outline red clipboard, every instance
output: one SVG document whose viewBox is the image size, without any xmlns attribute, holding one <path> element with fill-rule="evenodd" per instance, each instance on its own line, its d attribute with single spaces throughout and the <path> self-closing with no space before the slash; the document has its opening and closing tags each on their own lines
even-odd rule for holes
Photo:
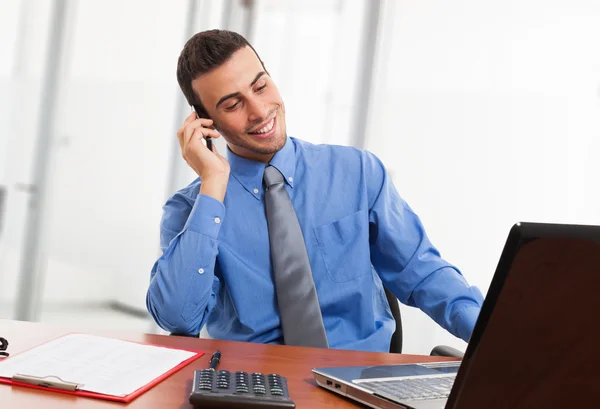
<svg viewBox="0 0 600 409">
<path fill-rule="evenodd" d="M 124 396 L 116 396 L 81 390 L 73 391 L 66 390 L 50 387 L 41 386 L 23 382 L 16 381 L 10 378 L 0 377 L 0 384 L 5 384 L 15 386 L 20 386 L 29 388 L 78 396 L 124 403 L 129 403 L 159 383 L 175 373 L 193 361 L 204 355 L 203 351 L 184 349 L 186 348 L 177 348 L 161 345 L 124 340 L 121 341 L 144 345 L 149 345 L 164 348 L 187 351 L 194 353 L 194 355 L 153 380 L 152 381 L 129 394 Z M 36 347 L 30 349 L 5 359 L 0 362 L 6 361 Z M 59 339 L 70 334 L 67 334 L 55 339 Z"/>
</svg>

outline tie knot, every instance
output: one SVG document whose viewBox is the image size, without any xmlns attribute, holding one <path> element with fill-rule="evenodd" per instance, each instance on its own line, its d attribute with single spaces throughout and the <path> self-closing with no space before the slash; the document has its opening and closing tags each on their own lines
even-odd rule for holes
<svg viewBox="0 0 600 409">
<path fill-rule="evenodd" d="M 283 183 L 284 180 L 283 176 L 278 169 L 273 166 L 270 165 L 265 168 L 264 173 L 263 179 L 266 187 L 268 188 L 274 185 L 279 183 Z"/>
</svg>

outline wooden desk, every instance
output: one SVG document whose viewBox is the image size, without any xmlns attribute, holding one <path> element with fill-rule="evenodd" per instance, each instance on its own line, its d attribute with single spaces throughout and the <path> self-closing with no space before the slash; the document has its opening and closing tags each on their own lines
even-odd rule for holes
<svg viewBox="0 0 600 409">
<path fill-rule="evenodd" d="M 10 342 L 8 352 L 15 354 L 71 332 L 80 332 L 160 345 L 202 350 L 206 355 L 195 361 L 136 399 L 128 405 L 37 390 L 0 384 L 0 408 L 74 408 L 81 409 L 117 407 L 125 407 L 150 409 L 193 408 L 188 402 L 194 370 L 207 367 L 210 356 L 217 348 L 223 353 L 219 368 L 234 371 L 241 370 L 249 372 L 278 373 L 287 377 L 290 394 L 298 408 L 354 408 L 362 406 L 318 387 L 313 379 L 311 371 L 312 367 L 367 365 L 378 365 L 448 360 L 444 358 L 380 353 L 372 353 L 234 342 L 111 331 L 79 331 L 75 328 L 61 327 L 45 324 L 0 320 L 0 334 Z"/>
</svg>

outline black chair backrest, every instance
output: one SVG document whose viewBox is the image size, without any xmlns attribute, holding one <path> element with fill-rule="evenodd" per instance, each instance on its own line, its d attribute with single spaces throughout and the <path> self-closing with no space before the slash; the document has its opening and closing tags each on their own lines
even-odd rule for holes
<svg viewBox="0 0 600 409">
<path fill-rule="evenodd" d="M 402 333 L 402 324 L 400 310 L 398 300 L 392 292 L 386 288 L 384 288 L 386 297 L 391 310 L 393 316 L 395 320 L 396 328 L 392 336 L 389 353 L 401 353 L 402 351 L 403 336 Z"/>
</svg>

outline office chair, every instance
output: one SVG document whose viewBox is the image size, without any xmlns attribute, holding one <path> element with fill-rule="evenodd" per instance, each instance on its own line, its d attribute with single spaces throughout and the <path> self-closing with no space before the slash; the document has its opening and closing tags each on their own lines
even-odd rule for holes
<svg viewBox="0 0 600 409">
<path fill-rule="evenodd" d="M 389 353 L 401 353 L 403 341 L 401 316 L 398 301 L 391 291 L 384 287 L 386 297 L 396 324 L 396 328 L 391 339 Z M 464 353 L 452 347 L 441 345 L 433 348 L 429 356 L 438 356 L 463 358 Z M 194 335 L 175 333 L 171 333 L 170 335 L 175 336 L 198 337 L 198 335 Z"/>
</svg>

